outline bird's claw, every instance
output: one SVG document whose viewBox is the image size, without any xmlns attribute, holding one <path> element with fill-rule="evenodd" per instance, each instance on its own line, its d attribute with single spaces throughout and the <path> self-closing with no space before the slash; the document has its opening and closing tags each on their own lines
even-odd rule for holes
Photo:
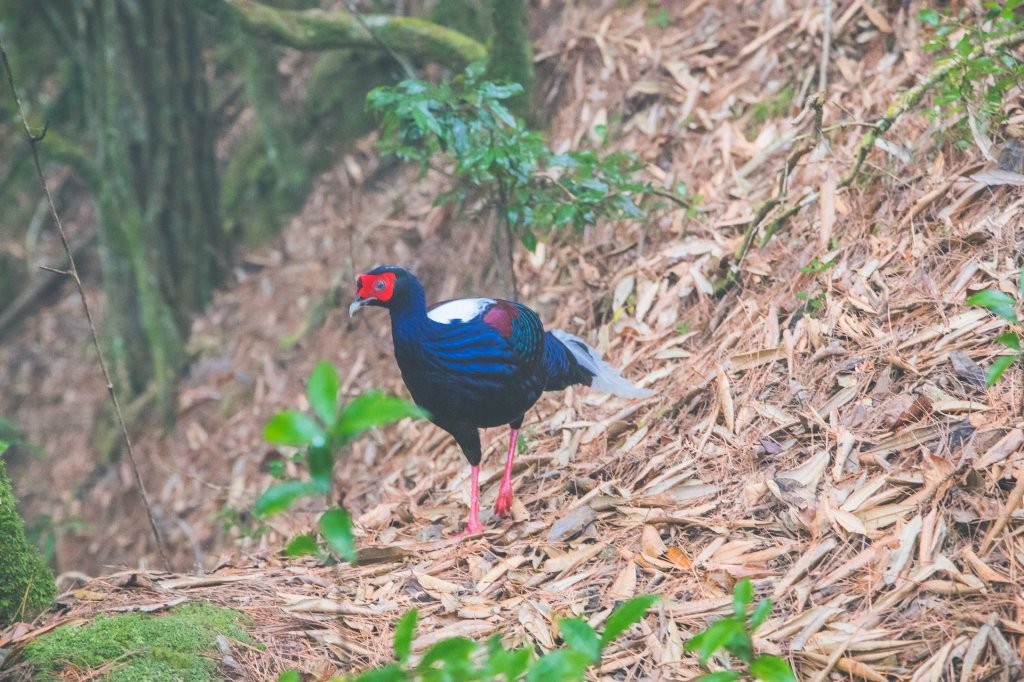
<svg viewBox="0 0 1024 682">
<path fill-rule="evenodd" d="M 506 516 L 511 510 L 513 498 L 513 492 L 511 486 L 508 487 L 502 486 L 499 491 L 495 504 L 495 514 L 500 517 Z"/>
</svg>

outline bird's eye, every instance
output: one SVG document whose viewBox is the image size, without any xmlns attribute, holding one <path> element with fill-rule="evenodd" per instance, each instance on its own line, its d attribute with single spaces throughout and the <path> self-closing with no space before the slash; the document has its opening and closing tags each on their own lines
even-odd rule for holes
<svg viewBox="0 0 1024 682">
<path fill-rule="evenodd" d="M 384 280 L 379 280 L 374 284 L 374 289 L 377 291 L 382 291 L 386 288 L 386 284 Z"/>
</svg>

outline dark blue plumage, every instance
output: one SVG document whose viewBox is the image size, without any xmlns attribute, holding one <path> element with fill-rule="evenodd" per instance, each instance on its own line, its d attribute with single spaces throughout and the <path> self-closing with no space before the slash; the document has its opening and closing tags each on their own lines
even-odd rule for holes
<svg viewBox="0 0 1024 682">
<path fill-rule="evenodd" d="M 432 421 L 454 437 L 472 466 L 474 481 L 468 534 L 482 530 L 476 518 L 477 499 L 476 482 L 481 455 L 478 429 L 510 424 L 512 431 L 505 473 L 495 507 L 499 514 L 507 513 L 512 501 L 511 472 L 517 437 L 524 415 L 545 390 L 559 390 L 578 383 L 629 397 L 641 397 L 651 393 L 626 381 L 582 340 L 558 329 L 547 333 L 535 312 L 518 303 L 496 299 L 459 299 L 427 307 L 423 288 L 415 277 L 401 268 L 380 267 L 358 277 L 357 296 L 350 313 L 367 304 L 390 309 L 395 356 L 405 382 L 415 402 L 430 413 Z"/>
</svg>

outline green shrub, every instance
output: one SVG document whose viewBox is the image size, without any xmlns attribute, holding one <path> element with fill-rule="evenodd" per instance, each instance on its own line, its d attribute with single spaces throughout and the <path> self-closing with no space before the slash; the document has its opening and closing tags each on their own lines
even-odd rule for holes
<svg viewBox="0 0 1024 682">
<path fill-rule="evenodd" d="M 977 292 L 967 298 L 966 302 L 970 305 L 985 308 L 996 315 L 1015 325 L 1019 325 L 1020 321 L 1016 312 L 1019 302 L 1024 299 L 1024 266 L 1019 273 L 1017 299 L 1002 291 L 989 289 Z M 1009 353 L 997 357 L 990 366 L 987 372 L 986 386 L 990 387 L 996 383 L 1010 366 L 1022 357 L 1021 339 L 1017 331 L 1012 329 L 997 336 L 995 340 L 1009 349 Z"/>
<path fill-rule="evenodd" d="M 426 413 L 420 408 L 404 400 L 377 392 L 364 394 L 343 405 L 338 404 L 339 379 L 331 363 L 320 362 L 311 373 L 307 385 L 307 395 L 313 414 L 291 410 L 280 412 L 269 420 L 264 430 L 264 438 L 271 443 L 299 448 L 293 459 L 306 464 L 310 476 L 308 480 L 288 480 L 272 485 L 255 502 L 254 511 L 257 516 L 266 517 L 288 509 L 300 497 L 331 494 L 334 461 L 338 453 L 357 436 L 371 427 L 390 423 L 405 417 L 425 418 Z M 350 563 L 357 560 L 351 516 L 341 507 L 327 510 L 320 518 L 319 529 L 328 547 Z M 321 551 L 317 539 L 311 534 L 303 534 L 293 539 L 286 548 L 287 555 L 317 554 Z M 280 470 L 274 476 L 280 478 Z"/>
<path fill-rule="evenodd" d="M 1003 3 L 984 1 L 980 13 L 969 7 L 941 11 L 930 7 L 920 9 L 918 19 L 932 31 L 924 49 L 936 52 L 942 61 L 951 67 L 936 85 L 935 105 L 929 112 L 935 117 L 958 118 L 959 145 L 970 145 L 971 125 L 989 129 L 1005 120 L 1004 101 L 1012 89 L 1024 83 L 1024 65 L 1013 43 L 1000 44 L 1001 40 L 1024 29 L 1024 0 L 1007 0 Z"/>
<path fill-rule="evenodd" d="M 0 627 L 19 621 L 33 618 L 52 604 L 56 593 L 56 587 L 53 575 L 39 551 L 27 541 L 23 522 L 16 510 L 16 503 L 11 482 L 7 474 L 4 462 L 0 458 Z M 0 455 L 6 448 L 6 443 L 0 443 Z"/>
<path fill-rule="evenodd" d="M 470 191 L 482 193 L 496 210 L 510 233 L 516 234 L 531 252 L 539 240 L 556 228 L 571 227 L 580 230 L 600 219 L 639 218 L 645 215 L 637 201 L 654 193 L 654 188 L 636 177 L 645 164 L 636 155 L 625 153 L 602 154 L 592 150 L 553 152 L 540 132 L 529 130 L 524 122 L 510 111 L 506 102 L 523 92 L 521 85 L 483 80 L 483 68 L 476 64 L 450 82 L 435 83 L 419 80 L 406 80 L 393 87 L 377 88 L 369 93 L 366 104 L 381 117 L 381 151 L 419 163 L 424 172 L 438 158 L 451 166 L 452 189 L 438 198 L 438 203 L 465 199 Z M 608 130 L 602 125 L 598 131 L 603 137 Z"/>
<path fill-rule="evenodd" d="M 412 648 L 418 617 L 417 610 L 408 611 L 398 622 L 393 636 L 396 662 L 333 682 L 471 682 L 501 679 L 508 682 L 524 679 L 528 682 L 571 682 L 584 679 L 586 669 L 599 665 L 604 649 L 644 616 L 659 599 L 658 595 L 644 595 L 625 602 L 609 615 L 602 633 L 598 634 L 585 620 L 578 618 L 561 619 L 558 625 L 565 647 L 551 651 L 536 659 L 531 646 L 506 649 L 500 635 L 491 636 L 482 648 L 472 639 L 457 637 L 441 640 L 426 650 L 417 662 L 412 661 Z M 279 676 L 279 682 L 298 682 L 301 676 L 295 671 L 286 671 Z"/>
<path fill-rule="evenodd" d="M 752 678 L 766 682 L 796 682 L 796 678 L 789 664 L 781 658 L 771 655 L 755 655 L 752 639 L 752 635 L 768 617 L 772 607 L 771 599 L 763 599 L 752 612 L 747 611 L 753 597 L 753 587 L 750 579 L 744 578 L 735 585 L 733 597 L 733 615 L 719 619 L 686 643 L 685 650 L 698 653 L 701 665 L 706 665 L 709 659 L 723 651 L 745 664 L 747 671 Z M 743 674 L 730 666 L 726 656 L 727 669 L 705 674 L 697 682 L 732 682 L 743 679 Z"/>
</svg>

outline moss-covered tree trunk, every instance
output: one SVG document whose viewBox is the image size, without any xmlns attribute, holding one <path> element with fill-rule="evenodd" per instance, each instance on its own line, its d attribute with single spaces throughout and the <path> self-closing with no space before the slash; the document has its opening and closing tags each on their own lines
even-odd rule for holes
<svg viewBox="0 0 1024 682">
<path fill-rule="evenodd" d="M 487 71 L 490 78 L 515 82 L 521 84 L 524 90 L 523 94 L 514 99 L 512 103 L 516 113 L 530 120 L 530 103 L 534 78 L 533 55 L 527 27 L 526 6 L 525 0 L 491 0 L 492 21 L 494 30 Z"/>
<path fill-rule="evenodd" d="M 40 553 L 26 539 L 22 520 L 17 512 L 11 482 L 7 475 L 4 461 L 0 458 L 0 629 L 15 621 L 30 620 L 53 603 L 56 591 L 53 575 Z M 4 448 L 0 445 L 0 455 Z"/>
<path fill-rule="evenodd" d="M 184 361 L 184 344 L 191 314 L 207 302 L 224 266 L 225 246 L 220 216 L 214 149 L 214 128 L 202 58 L 203 49 L 192 10 L 180 2 L 150 2 L 146 0 L 96 0 L 84 4 L 83 86 L 87 129 L 95 136 L 95 167 L 102 180 L 94 189 L 99 213 L 101 262 L 107 303 L 108 331 L 120 380 L 137 394 L 155 379 L 164 397 Z"/>
</svg>

